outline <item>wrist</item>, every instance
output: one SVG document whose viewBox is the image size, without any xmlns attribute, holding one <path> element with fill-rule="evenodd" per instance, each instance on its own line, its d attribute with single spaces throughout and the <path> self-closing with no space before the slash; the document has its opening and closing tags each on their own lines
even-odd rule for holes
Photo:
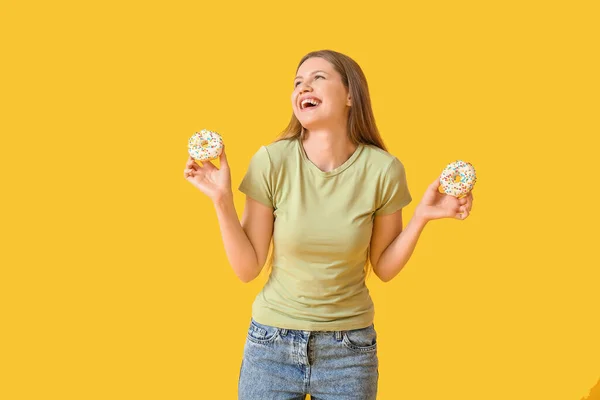
<svg viewBox="0 0 600 400">
<path fill-rule="evenodd" d="M 418 205 L 413 215 L 413 220 L 420 225 L 426 225 L 427 222 L 431 219 L 427 217 L 424 212 L 423 209 L 422 205 Z"/>
<path fill-rule="evenodd" d="M 233 203 L 233 194 L 229 192 L 225 192 L 227 193 L 220 194 L 216 196 L 213 200 L 213 205 L 214 203 L 215 208 L 221 208 L 230 204 Z"/>
</svg>

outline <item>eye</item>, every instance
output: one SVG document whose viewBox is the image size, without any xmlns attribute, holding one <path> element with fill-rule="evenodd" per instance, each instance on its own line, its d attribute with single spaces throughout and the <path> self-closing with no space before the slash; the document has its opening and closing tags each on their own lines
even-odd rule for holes
<svg viewBox="0 0 600 400">
<path fill-rule="evenodd" d="M 320 75 L 315 75 L 315 79 L 320 77 L 321 78 L 325 79 L 325 77 Z M 301 82 L 299 81 L 298 81 L 294 83 L 294 87 L 298 87 L 296 86 Z"/>
</svg>

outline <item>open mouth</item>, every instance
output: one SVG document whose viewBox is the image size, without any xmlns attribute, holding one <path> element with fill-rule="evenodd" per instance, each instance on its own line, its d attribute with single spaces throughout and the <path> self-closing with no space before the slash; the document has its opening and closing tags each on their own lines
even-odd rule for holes
<svg viewBox="0 0 600 400">
<path fill-rule="evenodd" d="M 317 99 L 313 98 L 309 98 L 303 100 L 300 105 L 300 109 L 301 111 L 305 111 L 312 110 L 318 107 L 321 103 L 321 101 Z"/>
</svg>

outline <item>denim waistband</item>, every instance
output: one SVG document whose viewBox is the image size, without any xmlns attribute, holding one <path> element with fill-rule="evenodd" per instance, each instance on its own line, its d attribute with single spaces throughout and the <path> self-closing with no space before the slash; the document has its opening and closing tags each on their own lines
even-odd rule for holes
<svg viewBox="0 0 600 400">
<path fill-rule="evenodd" d="M 342 338 L 342 332 L 344 331 L 316 331 L 296 330 L 283 328 L 279 328 L 280 334 L 285 337 L 288 333 L 296 334 L 305 337 L 312 336 L 316 334 L 334 334 L 334 335 L 337 340 L 341 340 Z"/>
</svg>

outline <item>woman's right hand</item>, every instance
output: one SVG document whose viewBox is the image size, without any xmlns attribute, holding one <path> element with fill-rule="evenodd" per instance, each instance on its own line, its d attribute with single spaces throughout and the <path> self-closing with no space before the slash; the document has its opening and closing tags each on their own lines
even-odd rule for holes
<svg viewBox="0 0 600 400">
<path fill-rule="evenodd" d="M 225 146 L 219 158 L 220 164 L 220 169 L 209 161 L 200 161 L 201 166 L 189 155 L 184 172 L 185 179 L 205 194 L 215 202 L 228 195 L 232 195 L 231 180 L 231 175 L 225 151 Z"/>
</svg>

